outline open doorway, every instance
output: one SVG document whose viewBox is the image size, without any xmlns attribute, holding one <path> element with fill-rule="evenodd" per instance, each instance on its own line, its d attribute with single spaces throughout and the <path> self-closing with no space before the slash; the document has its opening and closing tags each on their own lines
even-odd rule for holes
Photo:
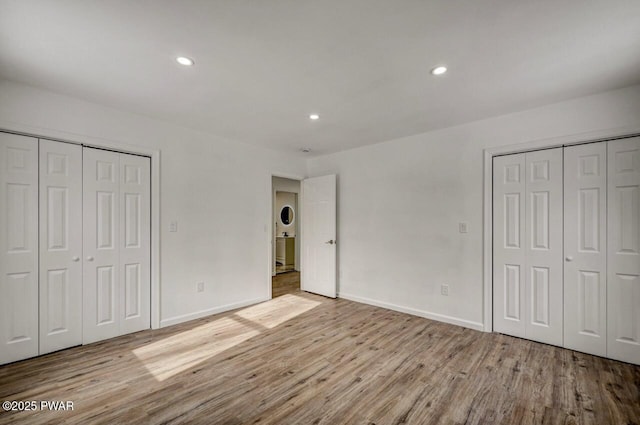
<svg viewBox="0 0 640 425">
<path fill-rule="evenodd" d="M 300 201 L 301 181 L 293 179 L 272 176 L 272 203 L 273 207 L 271 220 L 272 226 L 272 298 L 300 290 L 300 225 L 301 221 L 299 205 Z"/>
</svg>

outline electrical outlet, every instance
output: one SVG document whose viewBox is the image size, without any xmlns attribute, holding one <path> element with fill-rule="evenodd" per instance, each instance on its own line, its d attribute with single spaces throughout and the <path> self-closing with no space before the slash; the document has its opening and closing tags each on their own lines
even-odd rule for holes
<svg viewBox="0 0 640 425">
<path fill-rule="evenodd" d="M 459 225 L 459 233 L 468 233 L 468 223 L 466 222 L 460 222 Z"/>
<path fill-rule="evenodd" d="M 174 220 L 170 222 L 169 231 L 172 232 L 177 232 L 178 230 L 178 224 L 176 220 Z"/>
<path fill-rule="evenodd" d="M 197 282 L 197 292 L 204 292 L 204 282 Z"/>
<path fill-rule="evenodd" d="M 444 296 L 448 296 L 449 294 L 449 285 L 445 284 L 442 284 L 441 287 L 441 294 Z"/>
</svg>

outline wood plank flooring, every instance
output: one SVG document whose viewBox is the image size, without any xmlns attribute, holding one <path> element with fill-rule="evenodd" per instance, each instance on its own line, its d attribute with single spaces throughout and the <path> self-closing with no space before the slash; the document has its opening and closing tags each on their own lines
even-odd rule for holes
<svg viewBox="0 0 640 425">
<path fill-rule="evenodd" d="M 277 274 L 277 275 L 272 277 L 272 298 L 276 298 L 285 294 L 295 292 L 300 290 L 300 272 L 296 271 L 289 271 L 289 272 Z"/>
<path fill-rule="evenodd" d="M 588 424 L 640 424 L 640 367 L 497 334 L 488 334 L 341 299 L 333 300 L 297 291 L 254 306 L 155 331 L 147 331 L 0 367 L 0 400 L 73 400 L 74 411 L 0 412 L 0 424 L 180 424 Z"/>
</svg>

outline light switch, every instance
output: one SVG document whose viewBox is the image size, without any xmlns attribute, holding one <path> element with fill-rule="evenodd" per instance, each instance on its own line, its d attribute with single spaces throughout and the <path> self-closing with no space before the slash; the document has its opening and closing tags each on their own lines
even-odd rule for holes
<svg viewBox="0 0 640 425">
<path fill-rule="evenodd" d="M 170 222 L 169 231 L 172 232 L 177 232 L 178 230 L 178 224 L 176 220 Z"/>
<path fill-rule="evenodd" d="M 468 223 L 466 222 L 460 222 L 459 225 L 459 233 L 468 233 Z"/>
</svg>

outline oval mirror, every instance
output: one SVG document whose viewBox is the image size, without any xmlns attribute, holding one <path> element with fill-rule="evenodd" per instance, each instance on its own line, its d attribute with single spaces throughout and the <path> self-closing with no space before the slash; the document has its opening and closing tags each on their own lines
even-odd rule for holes
<svg viewBox="0 0 640 425">
<path fill-rule="evenodd" d="M 284 225 L 289 225 L 293 223 L 294 219 L 294 211 L 292 207 L 288 205 L 284 205 L 281 210 L 280 215 L 281 220 Z"/>
</svg>

